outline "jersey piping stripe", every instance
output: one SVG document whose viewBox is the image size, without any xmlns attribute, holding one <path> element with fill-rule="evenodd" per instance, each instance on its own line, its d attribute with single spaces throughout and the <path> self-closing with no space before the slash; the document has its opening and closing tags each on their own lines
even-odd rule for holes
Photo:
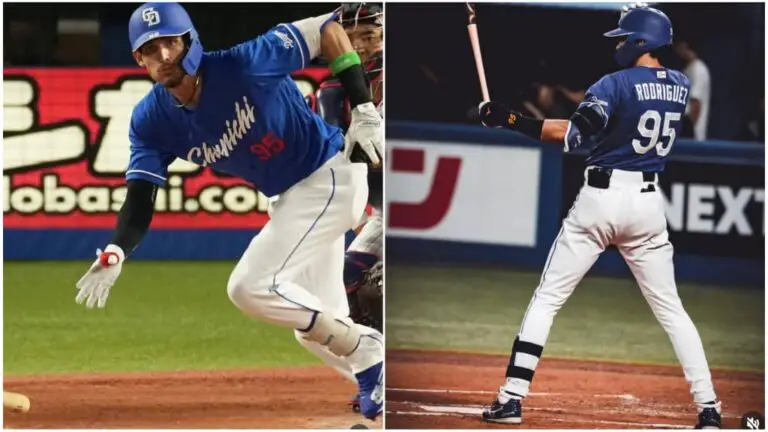
<svg viewBox="0 0 768 432">
<path fill-rule="evenodd" d="M 289 254 L 278 271 L 273 276 L 273 282 L 270 290 L 285 300 L 308 310 L 315 311 L 313 309 L 301 304 L 286 297 L 277 290 L 279 286 L 276 281 L 277 278 L 280 273 L 285 267 L 295 252 L 314 228 L 317 223 L 326 212 L 335 195 L 335 189 L 336 185 L 335 180 L 335 173 L 334 169 L 330 169 L 331 173 L 332 189 L 329 199 L 323 209 L 299 241 L 294 247 Z"/>
<path fill-rule="evenodd" d="M 134 170 L 130 170 L 126 171 L 126 175 L 132 173 L 140 173 L 155 177 L 164 181 L 167 180 L 166 177 L 163 177 L 154 173 L 143 170 L 133 169 Z"/>
</svg>

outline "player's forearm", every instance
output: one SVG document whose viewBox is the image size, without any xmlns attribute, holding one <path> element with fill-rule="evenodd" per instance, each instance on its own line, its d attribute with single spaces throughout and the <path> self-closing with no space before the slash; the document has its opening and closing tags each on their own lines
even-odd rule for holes
<svg viewBox="0 0 768 432">
<path fill-rule="evenodd" d="M 566 135 L 569 120 L 553 119 L 545 119 L 541 120 L 525 116 L 518 113 L 514 113 L 517 117 L 515 122 L 508 122 L 508 128 L 522 133 L 540 141 L 562 143 Z"/>
<path fill-rule="evenodd" d="M 128 182 L 127 193 L 126 198 L 119 214 L 117 226 L 111 243 L 119 246 L 124 252 L 127 257 L 139 244 L 148 230 L 151 222 L 154 211 L 154 202 L 157 190 L 157 186 L 150 182 L 141 180 L 133 180 Z"/>
<path fill-rule="evenodd" d="M 321 52 L 324 58 L 328 60 L 329 63 L 331 63 L 343 54 L 354 51 L 352 44 L 342 25 L 335 21 L 331 21 L 324 25 L 321 32 Z"/>
<path fill-rule="evenodd" d="M 353 108 L 361 104 L 372 102 L 370 87 L 359 56 L 353 48 L 348 36 L 339 22 L 332 21 L 325 24 L 321 32 L 321 51 L 324 58 L 330 63 L 332 74 L 339 79 Z"/>
<path fill-rule="evenodd" d="M 565 138 L 568 127 L 569 120 L 555 119 L 545 119 L 543 122 L 540 140 L 542 141 L 551 142 L 562 143 Z"/>
<path fill-rule="evenodd" d="M 542 141 L 561 141 L 566 134 L 568 121 L 564 120 L 540 119 L 526 116 L 517 111 L 511 110 L 501 103 L 492 101 L 488 101 L 481 104 L 479 108 L 479 113 L 481 121 L 486 127 L 501 128 L 505 128 L 522 134 L 534 139 Z"/>
</svg>

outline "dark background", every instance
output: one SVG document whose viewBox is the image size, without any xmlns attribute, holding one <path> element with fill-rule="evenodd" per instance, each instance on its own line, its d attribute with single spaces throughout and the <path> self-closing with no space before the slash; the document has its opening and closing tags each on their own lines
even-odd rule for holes
<svg viewBox="0 0 768 432">
<path fill-rule="evenodd" d="M 573 90 L 586 88 L 605 74 L 619 70 L 613 59 L 615 42 L 601 35 L 617 26 L 619 11 L 516 4 L 477 3 L 476 7 L 478 31 L 491 98 L 508 103 L 512 109 L 522 110 L 521 100 L 531 97 L 531 83 L 561 84 Z M 467 115 L 482 99 L 467 29 L 467 14 L 464 3 L 446 4 L 398 4 L 387 4 L 387 56 L 386 61 L 387 79 L 398 84 L 387 88 L 387 116 L 392 120 L 472 123 Z M 753 140 L 745 130 L 748 121 L 758 119 L 764 125 L 762 106 L 764 91 L 764 4 L 715 3 L 703 4 L 664 3 L 651 5 L 666 12 L 674 24 L 675 38 L 689 40 L 710 69 L 712 89 L 708 139 Z M 667 61 L 670 68 L 682 69 L 682 63 L 675 57 Z"/>
<path fill-rule="evenodd" d="M 133 11 L 143 3 L 4 3 L 4 66 L 134 66 L 128 39 L 128 21 Z M 297 3 L 277 4 L 273 3 L 257 4 L 233 3 L 183 3 L 200 35 L 206 51 L 226 48 L 252 38 L 282 22 L 289 22 L 330 12 L 338 7 L 339 3 Z M 68 20 L 75 20 L 98 27 L 73 33 L 64 29 L 63 23 Z"/>
</svg>

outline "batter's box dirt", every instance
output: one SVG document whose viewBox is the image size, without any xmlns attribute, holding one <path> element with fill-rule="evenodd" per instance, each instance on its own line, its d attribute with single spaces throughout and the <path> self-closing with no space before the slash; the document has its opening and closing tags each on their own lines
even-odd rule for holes
<svg viewBox="0 0 768 432">
<path fill-rule="evenodd" d="M 680 367 L 553 359 L 544 357 L 537 370 L 532 392 L 524 403 L 523 428 L 566 429 L 689 429 L 695 425 L 696 411 Z M 501 356 L 431 351 L 387 350 L 387 398 L 386 413 L 387 429 L 472 429 L 509 428 L 509 425 L 494 425 L 480 421 L 481 410 L 492 401 L 502 382 L 508 356 Z M 739 428 L 741 414 L 754 410 L 761 411 L 765 405 L 765 374 L 714 370 L 713 380 L 724 409 L 723 421 L 726 428 Z"/>
<path fill-rule="evenodd" d="M 251 371 L 156 373 L 138 374 L 105 374 L 4 378 L 4 389 L 29 395 L 32 407 L 27 414 L 4 412 L 4 428 L 59 429 L 108 428 L 131 429 L 253 429 L 349 429 L 356 424 L 363 424 L 372 429 L 381 429 L 382 420 L 372 422 L 351 411 L 348 403 L 356 392 L 356 386 L 342 378 L 327 366 Z"/>
</svg>

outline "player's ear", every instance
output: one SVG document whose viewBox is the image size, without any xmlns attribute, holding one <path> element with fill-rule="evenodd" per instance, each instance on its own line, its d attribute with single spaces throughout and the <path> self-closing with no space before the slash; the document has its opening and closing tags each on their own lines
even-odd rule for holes
<svg viewBox="0 0 768 432">
<path fill-rule="evenodd" d="M 137 64 L 141 67 L 145 67 L 145 65 L 142 59 L 141 53 L 138 51 L 132 53 L 135 60 Z"/>
</svg>

